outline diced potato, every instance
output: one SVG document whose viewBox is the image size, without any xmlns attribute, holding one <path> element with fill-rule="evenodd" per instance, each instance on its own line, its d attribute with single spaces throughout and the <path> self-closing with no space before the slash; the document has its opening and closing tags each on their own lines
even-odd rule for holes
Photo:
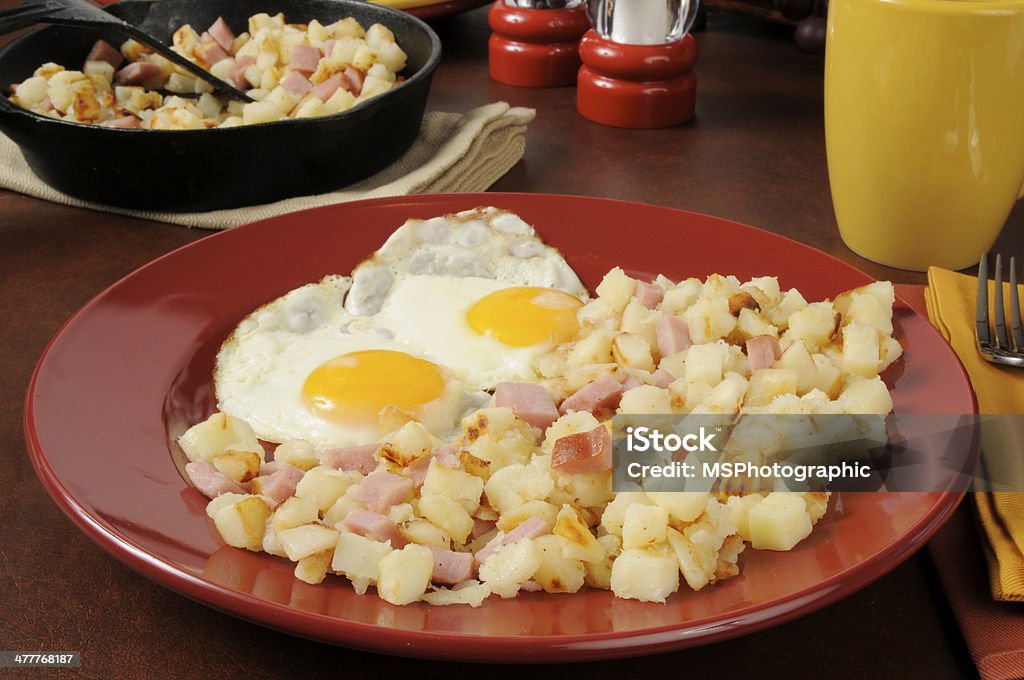
<svg viewBox="0 0 1024 680">
<path fill-rule="evenodd" d="M 447 549 L 451 548 L 451 538 L 449 534 L 433 523 L 424 519 L 415 519 L 400 526 L 400 532 L 407 542 Z"/>
<path fill-rule="evenodd" d="M 724 343 L 710 343 L 708 344 L 691 346 L 686 352 L 685 370 L 684 377 L 688 385 L 702 382 L 713 388 L 722 380 L 726 353 L 726 347 Z"/>
<path fill-rule="evenodd" d="M 319 508 L 312 500 L 292 496 L 279 505 L 275 509 L 271 519 L 271 526 L 274 532 L 280 532 L 295 527 L 315 522 L 319 519 Z"/>
<path fill-rule="evenodd" d="M 627 367 L 650 371 L 654 371 L 655 367 L 651 344 L 642 336 L 626 332 L 621 332 L 615 336 L 612 342 L 612 354 L 616 362 Z"/>
<path fill-rule="evenodd" d="M 621 314 L 633 296 L 637 282 L 625 274 L 621 268 L 615 267 L 606 274 L 595 290 L 599 298 L 605 301 L 615 314 Z"/>
<path fill-rule="evenodd" d="M 796 394 L 802 395 L 817 387 L 818 375 L 818 368 L 802 340 L 796 340 L 782 355 L 774 364 L 772 368 L 784 368 L 793 370 L 797 376 Z"/>
<path fill-rule="evenodd" d="M 542 449 L 545 453 L 551 453 L 555 442 L 559 439 L 572 434 L 591 431 L 601 423 L 588 411 L 575 411 L 559 417 L 546 431 Z"/>
<path fill-rule="evenodd" d="M 458 604 L 467 604 L 472 607 L 479 607 L 491 593 L 490 586 L 474 581 L 468 581 L 450 589 L 444 588 L 425 593 L 421 599 L 433 605 L 442 606 Z"/>
<path fill-rule="evenodd" d="M 889 413 L 892 409 L 892 398 L 883 381 L 879 377 L 854 382 L 848 385 L 839 397 L 838 402 L 846 413 L 855 414 L 872 414 L 883 415 Z"/>
<path fill-rule="evenodd" d="M 430 582 L 434 561 L 433 554 L 429 548 L 414 544 L 410 544 L 399 550 L 394 550 L 382 558 L 379 563 L 379 574 L 377 586 L 378 595 L 387 602 L 397 605 L 409 604 L 423 597 Z"/>
<path fill-rule="evenodd" d="M 651 385 L 643 385 L 628 390 L 623 393 L 618 410 L 619 413 L 632 414 L 672 414 L 671 396 L 668 390 Z"/>
<path fill-rule="evenodd" d="M 585 579 L 585 571 L 581 561 L 565 555 L 567 540 L 558 535 L 550 534 L 533 539 L 540 551 L 542 561 L 532 577 L 549 593 L 575 593 L 583 586 Z"/>
<path fill-rule="evenodd" d="M 238 451 L 228 450 L 213 457 L 212 463 L 216 469 L 235 482 L 245 482 L 250 480 L 258 474 L 262 461 L 260 456 L 254 451 Z"/>
<path fill-rule="evenodd" d="M 523 522 L 533 517 L 537 517 L 544 520 L 547 525 L 551 526 L 555 523 L 558 512 L 558 507 L 546 501 L 534 499 L 511 511 L 502 514 L 497 523 L 497 528 L 507 533 Z"/>
<path fill-rule="evenodd" d="M 263 457 L 263 449 L 252 428 L 243 420 L 218 412 L 210 416 L 207 420 L 192 426 L 178 439 L 178 443 L 191 462 L 201 459 L 211 461 L 217 455 L 226 451 L 253 451 Z"/>
<path fill-rule="evenodd" d="M 284 442 L 277 447 L 274 452 L 274 459 L 289 464 L 302 470 L 307 471 L 317 466 L 319 462 L 314 447 L 310 442 L 299 439 Z"/>
<path fill-rule="evenodd" d="M 601 520 L 601 526 L 609 533 L 621 537 L 623 532 L 623 526 L 628 508 L 635 504 L 653 505 L 653 502 L 647 494 L 642 492 L 619 492 L 604 510 Z"/>
<path fill-rule="evenodd" d="M 789 326 L 789 318 L 796 312 L 802 309 L 808 305 L 806 299 L 795 289 L 790 289 L 783 294 L 781 300 L 773 311 L 770 317 L 771 322 L 781 330 L 786 330 Z"/>
<path fill-rule="evenodd" d="M 341 533 L 338 538 L 332 561 L 332 570 L 349 578 L 359 593 L 365 592 L 367 586 L 377 582 L 380 574 L 379 566 L 382 559 L 392 551 L 390 544 L 376 541 L 352 533 Z"/>
<path fill-rule="evenodd" d="M 624 549 L 646 548 L 665 541 L 669 515 L 665 508 L 655 505 L 649 505 L 634 503 L 627 508 L 623 519 L 622 536 Z"/>
<path fill-rule="evenodd" d="M 678 589 L 680 572 L 677 560 L 666 548 L 642 549 L 625 549 L 612 563 L 610 582 L 612 591 L 618 597 L 649 602 L 665 602 L 666 598 Z"/>
<path fill-rule="evenodd" d="M 703 290 L 703 283 L 693 277 L 679 283 L 674 287 L 667 290 L 661 304 L 661 312 L 669 314 L 679 316 L 700 297 Z"/>
<path fill-rule="evenodd" d="M 257 551 L 261 550 L 263 537 L 266 527 L 266 521 L 271 512 L 269 507 L 259 496 L 248 496 L 218 510 L 213 516 L 214 523 L 223 540 L 230 546 Z"/>
<path fill-rule="evenodd" d="M 657 336 L 656 329 L 661 313 L 655 310 L 649 309 L 642 305 L 639 300 L 634 297 L 627 304 L 622 314 L 619 330 L 643 337 L 653 348 L 657 343 Z"/>
<path fill-rule="evenodd" d="M 472 517 L 468 514 L 463 506 L 447 497 L 438 495 L 423 495 L 419 501 L 419 512 L 423 517 L 442 529 L 457 543 L 464 544 L 472 530 L 474 525 Z"/>
<path fill-rule="evenodd" d="M 777 396 L 787 394 L 796 394 L 799 378 L 796 372 L 787 368 L 767 368 L 754 371 L 749 382 L 744 403 L 745 407 L 753 407 L 767 405 Z"/>
<path fill-rule="evenodd" d="M 764 499 L 764 496 L 760 494 L 747 494 L 745 495 L 733 495 L 728 498 L 727 505 L 731 512 L 733 520 L 738 528 L 738 534 L 745 540 L 749 541 L 750 537 L 749 522 L 748 522 L 750 510 Z"/>
<path fill-rule="evenodd" d="M 422 488 L 422 495 L 438 495 L 446 497 L 458 503 L 470 514 L 475 513 L 480 504 L 480 500 L 484 487 L 484 480 L 461 470 L 449 468 L 442 465 L 435 459 L 431 461 Z"/>
<path fill-rule="evenodd" d="M 842 370 L 848 373 L 865 377 L 872 377 L 878 374 L 881 367 L 881 338 L 879 330 L 875 327 L 858 322 L 854 322 L 845 326 L 842 330 L 843 339 L 842 362 Z"/>
<path fill-rule="evenodd" d="M 523 539 L 499 548 L 481 565 L 479 571 L 480 579 L 490 587 L 493 592 L 503 598 L 508 598 L 516 595 L 523 583 L 531 579 L 542 563 L 542 552 L 533 539 Z"/>
<path fill-rule="evenodd" d="M 589 508 L 603 508 L 614 496 L 612 489 L 612 481 L 610 472 L 600 472 L 596 473 L 585 473 L 566 475 L 559 475 L 557 483 L 558 487 L 568 495 L 574 505 Z"/>
<path fill-rule="evenodd" d="M 578 514 L 569 504 L 562 506 L 554 523 L 553 533 L 565 539 L 562 547 L 565 557 L 586 562 L 596 563 L 602 561 L 606 556 L 606 552 L 589 528 L 580 518 Z"/>
<path fill-rule="evenodd" d="M 276 532 L 278 541 L 290 560 L 297 561 L 314 554 L 334 549 L 338 540 L 339 532 L 335 529 L 318 524 L 308 524 Z"/>
<path fill-rule="evenodd" d="M 737 319 L 729 310 L 728 299 L 724 297 L 701 297 L 682 314 L 687 323 L 691 340 L 696 346 L 726 337 L 737 327 Z"/>
<path fill-rule="evenodd" d="M 730 414 L 738 412 L 748 388 L 748 382 L 741 374 L 734 372 L 728 372 L 724 377 L 692 410 L 694 413 L 705 414 Z"/>
<path fill-rule="evenodd" d="M 646 494 L 654 504 L 667 512 L 670 521 L 687 523 L 696 520 L 704 511 L 710 496 L 705 492 L 658 492 Z"/>
<path fill-rule="evenodd" d="M 114 68 L 109 62 L 103 61 L 87 61 L 83 68 L 83 72 L 87 75 L 99 77 L 107 83 L 112 83 L 114 74 Z"/>
<path fill-rule="evenodd" d="M 612 361 L 612 342 L 615 334 L 609 330 L 596 329 L 576 343 L 569 352 L 566 361 L 567 365 L 572 368 L 596 364 L 603 364 Z"/>
<path fill-rule="evenodd" d="M 358 483 L 353 483 L 331 506 L 328 510 L 323 513 L 322 519 L 325 524 L 331 526 L 337 526 L 338 523 L 343 521 L 351 512 L 361 509 L 366 509 L 364 504 L 356 497 L 355 492 Z M 358 472 L 351 471 L 347 474 L 353 474 L 358 475 Z"/>
<path fill-rule="evenodd" d="M 788 492 L 776 492 L 770 494 L 748 511 L 748 524 L 752 548 L 782 551 L 788 551 L 811 533 L 812 523 L 805 503 L 800 494 Z"/>
<path fill-rule="evenodd" d="M 276 104 L 270 101 L 255 101 L 244 106 L 242 119 L 246 125 L 266 123 L 275 121 L 281 119 L 284 115 Z"/>
<path fill-rule="evenodd" d="M 744 308 L 740 310 L 737 320 L 737 330 L 746 338 L 755 337 L 761 335 L 768 335 L 774 337 L 778 337 L 779 331 L 773 324 L 758 311 L 748 308 Z"/>
<path fill-rule="evenodd" d="M 220 495 L 215 498 L 210 500 L 205 509 L 207 516 L 212 519 L 218 511 L 250 496 L 250 494 L 228 492 Z"/>
<path fill-rule="evenodd" d="M 296 566 L 294 573 L 296 578 L 304 582 L 312 585 L 316 585 L 322 582 L 326 575 L 331 563 L 333 555 L 333 549 L 329 549 L 322 552 L 307 556 L 299 560 Z"/>
<path fill-rule="evenodd" d="M 495 471 L 485 485 L 485 491 L 490 504 L 500 513 L 510 512 L 532 500 L 545 498 L 554 490 L 554 483 L 551 474 L 535 466 L 512 464 Z"/>
<path fill-rule="evenodd" d="M 361 477 L 357 471 L 344 471 L 325 466 L 318 466 L 307 471 L 297 485 L 295 496 L 308 499 L 315 503 L 321 512 L 326 512 L 345 492 L 348 488 L 359 481 Z"/>
<path fill-rule="evenodd" d="M 810 352 L 816 351 L 829 343 L 838 331 L 841 320 L 841 315 L 837 314 L 829 302 L 817 302 L 808 305 L 789 316 L 788 323 L 788 336 L 794 340 L 801 339 Z"/>
</svg>

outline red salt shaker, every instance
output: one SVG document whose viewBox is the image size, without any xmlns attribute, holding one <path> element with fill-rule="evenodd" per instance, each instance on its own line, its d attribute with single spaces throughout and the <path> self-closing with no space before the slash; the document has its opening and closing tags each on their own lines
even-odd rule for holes
<svg viewBox="0 0 1024 680">
<path fill-rule="evenodd" d="M 509 0 L 496 0 L 489 13 L 489 24 L 493 32 L 489 40 L 489 71 L 492 79 L 505 84 L 522 87 L 560 87 L 574 84 L 581 64 L 578 48 L 580 38 L 591 26 L 582 0 L 570 0 L 563 2 L 552 2 L 521 0 L 514 4 Z"/>
<path fill-rule="evenodd" d="M 586 33 L 580 43 L 579 51 L 582 62 L 577 81 L 577 110 L 583 117 L 605 125 L 628 128 L 661 128 L 681 124 L 694 118 L 697 79 L 693 69 L 699 57 L 696 42 L 687 32 L 696 14 L 697 0 L 634 0 L 616 3 L 606 0 L 592 0 L 590 17 L 595 29 Z"/>
</svg>

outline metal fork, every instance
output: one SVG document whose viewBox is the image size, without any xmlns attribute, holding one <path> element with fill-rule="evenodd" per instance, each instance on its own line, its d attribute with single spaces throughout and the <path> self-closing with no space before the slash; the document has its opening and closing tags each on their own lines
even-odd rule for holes
<svg viewBox="0 0 1024 680">
<path fill-rule="evenodd" d="M 0 11 L 0 35 L 5 34 L 40 23 L 112 30 L 138 41 L 233 99 L 250 102 L 254 100 L 228 83 L 220 79 L 177 53 L 152 36 L 84 0 L 27 0 L 22 5 Z"/>
<path fill-rule="evenodd" d="M 1024 331 L 1022 331 L 1021 312 L 1017 282 L 1017 271 L 1015 258 L 1011 257 L 1009 262 L 1010 302 L 1010 336 L 1007 332 L 1007 321 L 1004 312 L 1002 269 L 1002 257 L 997 253 L 995 262 L 994 315 L 992 332 L 990 332 L 988 291 L 988 252 L 981 257 L 979 264 L 976 310 L 976 334 L 979 350 L 985 360 L 995 363 L 1020 367 L 1024 366 Z"/>
</svg>

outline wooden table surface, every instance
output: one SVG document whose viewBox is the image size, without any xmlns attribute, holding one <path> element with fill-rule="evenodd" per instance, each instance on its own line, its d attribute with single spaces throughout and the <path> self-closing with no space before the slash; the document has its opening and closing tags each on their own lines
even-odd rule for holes
<svg viewBox="0 0 1024 680">
<path fill-rule="evenodd" d="M 48 341 L 73 312 L 108 285 L 153 258 L 204 236 L 205 232 L 55 205 L 0 191 L 0 358 L 0 407 L 0 515 L 4 527 L 0 547 L 0 650 L 81 650 L 80 677 L 295 676 L 449 678 L 458 675 L 524 679 L 557 673 L 644 676 L 807 678 L 927 677 L 932 679 L 974 677 L 975 671 L 925 551 L 858 593 L 813 614 L 757 634 L 696 649 L 637 659 L 560 668 L 529 666 L 480 667 L 381 656 L 317 644 L 243 622 L 172 593 L 123 566 L 75 529 L 43 491 L 26 457 L 21 421 L 24 393 L 33 367 Z M 684 127 L 655 131 L 619 130 L 590 123 L 576 114 L 573 88 L 527 90 L 494 84 L 487 76 L 485 9 L 434 22 L 446 49 L 428 105 L 431 110 L 462 111 L 497 99 L 537 109 L 524 160 L 494 186 L 494 190 L 580 194 L 628 199 L 690 209 L 744 222 L 801 240 L 880 277 L 906 283 L 924 282 L 922 275 L 888 269 L 862 260 L 843 247 L 834 222 L 827 181 L 822 109 L 822 59 L 798 52 L 786 29 L 763 25 L 747 18 L 710 17 L 707 30 L 696 35 L 700 49 L 697 119 Z M 1015 211 L 998 244 L 1004 253 L 1024 246 L 1024 211 Z"/>
</svg>

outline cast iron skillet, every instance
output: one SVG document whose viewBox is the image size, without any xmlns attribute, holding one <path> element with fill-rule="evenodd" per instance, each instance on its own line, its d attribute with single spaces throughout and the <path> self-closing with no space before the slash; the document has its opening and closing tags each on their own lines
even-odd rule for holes
<svg viewBox="0 0 1024 680">
<path fill-rule="evenodd" d="M 366 27 L 378 21 L 392 30 L 408 57 L 404 83 L 345 112 L 331 116 L 221 129 L 186 131 L 160 131 L 104 128 L 60 121 L 26 111 L 0 96 L 0 129 L 16 142 L 34 173 L 52 187 L 80 199 L 122 207 L 187 212 L 243 206 L 334 190 L 369 176 L 390 164 L 408 150 L 420 128 L 432 76 L 440 58 L 440 40 L 424 22 L 398 11 L 353 0 L 202 0 L 127 0 L 107 7 L 112 13 L 168 42 L 174 30 L 185 22 L 202 31 L 221 15 L 236 33 L 243 31 L 251 14 L 283 12 L 289 23 L 306 23 L 314 18 L 325 24 L 350 15 Z M 0 51 L 0 91 L 30 76 L 39 65 L 50 61 L 79 69 L 92 43 L 101 36 L 118 46 L 124 38 L 80 29 L 52 26 L 27 34 Z"/>
</svg>

